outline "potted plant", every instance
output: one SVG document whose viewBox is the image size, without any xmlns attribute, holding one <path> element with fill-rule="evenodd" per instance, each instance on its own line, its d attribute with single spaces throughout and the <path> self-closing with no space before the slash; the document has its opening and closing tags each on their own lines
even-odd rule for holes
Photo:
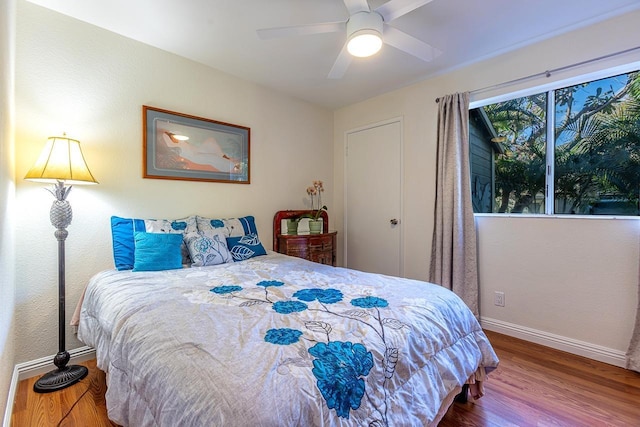
<svg viewBox="0 0 640 427">
<path fill-rule="evenodd" d="M 321 193 L 324 192 L 323 183 L 322 181 L 317 180 L 313 182 L 313 186 L 308 187 L 306 190 L 311 199 L 312 214 L 306 215 L 310 218 L 309 225 L 310 234 L 318 234 L 322 232 L 323 223 L 321 219 L 321 214 L 323 210 L 327 211 L 328 210 L 326 205 L 322 205 Z"/>
<path fill-rule="evenodd" d="M 297 233 L 298 225 L 300 217 L 297 218 L 289 218 L 286 223 L 287 225 L 287 234 L 292 235 L 298 234 Z"/>
</svg>

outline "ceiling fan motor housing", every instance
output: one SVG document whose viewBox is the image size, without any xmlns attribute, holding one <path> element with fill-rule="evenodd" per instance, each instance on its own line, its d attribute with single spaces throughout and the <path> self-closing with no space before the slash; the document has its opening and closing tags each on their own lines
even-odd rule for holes
<svg viewBox="0 0 640 427">
<path fill-rule="evenodd" d="M 348 38 L 352 38 L 356 32 L 367 30 L 377 32 L 381 37 L 383 30 L 383 19 L 381 15 L 373 11 L 362 11 L 351 15 L 347 23 L 347 30 Z"/>
</svg>

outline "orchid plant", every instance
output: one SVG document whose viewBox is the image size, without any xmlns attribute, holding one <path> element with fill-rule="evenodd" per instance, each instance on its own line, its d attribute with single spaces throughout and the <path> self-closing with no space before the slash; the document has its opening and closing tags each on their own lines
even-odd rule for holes
<svg viewBox="0 0 640 427">
<path fill-rule="evenodd" d="M 319 180 L 314 180 L 312 186 L 310 186 L 305 190 L 311 199 L 311 208 L 314 212 L 311 216 L 312 220 L 317 221 L 320 217 L 323 210 L 328 210 L 327 206 L 322 204 L 322 191 L 324 193 L 323 182 Z"/>
</svg>

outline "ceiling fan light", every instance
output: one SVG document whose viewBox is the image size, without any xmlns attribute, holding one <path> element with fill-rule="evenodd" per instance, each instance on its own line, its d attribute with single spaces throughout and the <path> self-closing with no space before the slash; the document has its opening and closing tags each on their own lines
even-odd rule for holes
<svg viewBox="0 0 640 427">
<path fill-rule="evenodd" d="M 374 30 L 368 29 L 363 29 L 352 34 L 348 42 L 347 49 L 350 54 L 357 57 L 368 57 L 377 53 L 382 48 L 382 39 L 380 33 Z"/>
<path fill-rule="evenodd" d="M 347 51 L 352 55 L 358 57 L 366 57 L 374 55 L 381 49 L 382 43 L 383 19 L 381 15 L 373 11 L 364 11 L 353 14 L 347 23 L 347 32 L 348 36 Z"/>
</svg>

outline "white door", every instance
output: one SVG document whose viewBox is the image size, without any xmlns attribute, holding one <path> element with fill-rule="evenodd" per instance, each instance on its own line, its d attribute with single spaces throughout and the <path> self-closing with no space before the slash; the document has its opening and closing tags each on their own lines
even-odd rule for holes
<svg viewBox="0 0 640 427">
<path fill-rule="evenodd" d="M 401 220 L 402 170 L 401 158 L 402 140 L 402 123 L 400 119 L 396 119 L 348 132 L 346 137 L 345 206 L 345 261 L 348 268 L 370 272 L 398 276 L 402 276 L 401 259 Z"/>
</svg>

